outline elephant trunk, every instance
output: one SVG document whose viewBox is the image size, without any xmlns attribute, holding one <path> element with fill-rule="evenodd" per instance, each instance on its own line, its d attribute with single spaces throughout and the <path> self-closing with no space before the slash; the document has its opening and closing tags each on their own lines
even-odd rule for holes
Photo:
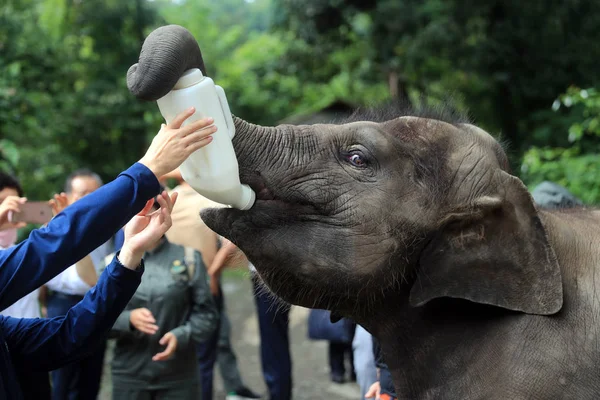
<svg viewBox="0 0 600 400">
<path fill-rule="evenodd" d="M 282 151 L 286 148 L 283 144 L 288 141 L 287 134 L 279 127 L 266 127 L 249 123 L 240 118 L 234 117 L 234 121 L 236 129 L 236 133 L 233 139 L 233 144 L 239 166 L 241 176 L 252 175 L 258 170 L 266 171 L 269 167 L 273 166 L 273 159 L 279 159 Z"/>
<path fill-rule="evenodd" d="M 131 93 L 141 100 L 156 101 L 171 91 L 184 72 L 193 68 L 198 68 L 206 75 L 204 63 L 198 43 L 188 30 L 178 25 L 168 25 L 156 29 L 146 38 L 142 47 L 138 63 L 131 66 L 127 74 L 127 84 Z M 233 143 L 239 162 L 241 173 L 251 173 L 269 161 L 264 158 L 272 155 L 283 148 L 275 148 L 290 138 L 284 139 L 282 128 L 268 128 L 251 124 L 239 118 L 234 117 L 236 129 Z"/>
<path fill-rule="evenodd" d="M 138 62 L 130 67 L 127 73 L 127 85 L 131 93 L 141 100 L 156 101 L 171 91 L 176 83 L 186 70 L 198 67 L 206 76 L 206 72 L 201 52 L 197 42 L 191 33 L 186 29 L 177 25 L 168 25 L 156 29 L 146 38 L 143 44 Z"/>
</svg>

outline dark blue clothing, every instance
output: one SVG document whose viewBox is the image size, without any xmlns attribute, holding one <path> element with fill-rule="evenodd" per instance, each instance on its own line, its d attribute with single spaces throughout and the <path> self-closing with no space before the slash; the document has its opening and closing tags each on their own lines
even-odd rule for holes
<svg viewBox="0 0 600 400">
<path fill-rule="evenodd" d="M 218 342 L 220 334 L 220 322 L 217 327 L 217 328 L 208 340 L 197 344 L 196 347 L 196 351 L 199 368 L 198 367 L 199 380 L 201 384 L 201 400 L 213 400 L 213 394 L 214 372 L 214 366 L 217 360 L 218 350 Z M 212 296 L 217 308 L 220 317 L 224 304 L 222 294 L 216 296 Z"/>
<path fill-rule="evenodd" d="M 121 227 L 143 208 L 147 201 L 159 193 L 159 184 L 153 173 L 144 165 L 136 163 L 111 182 L 79 200 L 59 214 L 45 227 L 32 231 L 28 239 L 13 247 L 0 251 L 0 310 L 4 309 L 54 277 L 104 243 Z M 101 276 L 96 286 L 87 293 L 84 300 L 64 317 L 49 319 L 19 319 L 0 316 L 0 399 L 22 399 L 18 379 L 20 374 L 27 375 L 31 370 L 48 371 L 53 370 L 89 353 L 94 348 L 86 347 L 104 339 L 116 319 L 135 291 L 140 281 L 141 271 L 130 271 L 114 261 Z"/>
<path fill-rule="evenodd" d="M 386 394 L 394 398 L 397 397 L 391 373 L 388 367 L 383 358 L 381 348 L 377 339 L 373 336 L 373 353 L 375 360 L 376 366 L 380 371 L 380 379 L 379 379 L 381 391 L 382 394 Z"/>
<path fill-rule="evenodd" d="M 114 239 L 114 246 L 115 252 L 120 250 L 124 242 L 124 231 L 125 230 L 121 229 L 115 234 Z"/>
<path fill-rule="evenodd" d="M 100 389 L 100 384 L 104 362 L 104 357 L 106 346 L 106 341 L 102 340 L 95 349 L 87 356 L 82 358 L 76 362 L 71 363 L 51 372 L 52 387 L 51 391 L 53 400 L 61 400 L 96 399 Z M 47 299 L 47 312 L 49 318 L 58 317 L 66 315 L 70 309 L 83 300 L 84 296 L 70 295 L 55 292 L 50 294 Z"/>
<path fill-rule="evenodd" d="M 281 309 L 274 304 L 272 298 L 260 288 L 254 277 L 253 281 L 254 297 L 256 302 L 261 342 L 261 360 L 264 380 L 268 388 L 270 400 L 290 400 L 292 397 L 292 367 L 289 344 L 289 308 Z"/>
</svg>

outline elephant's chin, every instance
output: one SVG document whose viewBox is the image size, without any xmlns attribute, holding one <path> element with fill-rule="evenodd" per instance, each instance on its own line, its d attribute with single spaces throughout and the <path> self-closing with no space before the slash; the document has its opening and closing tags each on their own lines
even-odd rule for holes
<svg viewBox="0 0 600 400">
<path fill-rule="evenodd" d="M 323 267 L 307 262 L 305 244 L 296 237 L 288 235 L 290 227 L 296 222 L 292 217 L 309 211 L 310 207 L 289 204 L 281 201 L 273 201 L 257 200 L 252 209 L 245 211 L 229 208 L 220 208 L 204 209 L 201 213 L 201 217 L 208 227 L 220 235 L 230 240 L 240 248 L 256 268 L 262 281 L 269 290 L 284 301 L 293 304 L 311 308 L 319 307 L 324 308 L 333 301 L 323 294 L 329 292 L 320 275 L 314 272 Z"/>
</svg>

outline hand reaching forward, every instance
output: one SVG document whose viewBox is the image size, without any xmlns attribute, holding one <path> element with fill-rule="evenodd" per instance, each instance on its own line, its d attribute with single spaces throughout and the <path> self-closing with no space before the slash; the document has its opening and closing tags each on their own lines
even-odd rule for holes
<svg viewBox="0 0 600 400">
<path fill-rule="evenodd" d="M 177 348 L 177 340 L 176 336 L 172 333 L 168 332 L 160 339 L 159 344 L 166 346 L 165 350 L 153 356 L 153 361 L 163 361 L 167 360 L 171 358 L 175 352 Z"/>
<path fill-rule="evenodd" d="M 162 124 L 160 130 L 153 140 L 148 150 L 140 162 L 148 167 L 155 175 L 159 179 L 165 174 L 177 168 L 195 151 L 205 146 L 213 140 L 210 135 L 216 132 L 217 128 L 212 118 L 206 118 L 196 121 L 185 126 L 182 126 L 185 121 L 194 114 L 195 110 L 193 107 L 176 116 L 168 125 Z"/>
<path fill-rule="evenodd" d="M 64 192 L 59 194 L 55 194 L 53 199 L 50 200 L 49 203 L 52 208 L 54 215 L 55 216 L 61 212 L 67 207 L 69 202 L 67 196 Z"/>
<path fill-rule="evenodd" d="M 171 214 L 173 206 L 177 198 L 177 192 L 170 196 L 165 191 L 156 197 L 160 208 L 152 213 L 148 214 L 154 202 L 154 199 L 149 200 L 143 210 L 130 220 L 124 228 L 124 243 L 118 256 L 120 262 L 126 267 L 132 269 L 136 269 L 140 264 L 143 254 L 163 236 L 172 225 Z"/>
</svg>

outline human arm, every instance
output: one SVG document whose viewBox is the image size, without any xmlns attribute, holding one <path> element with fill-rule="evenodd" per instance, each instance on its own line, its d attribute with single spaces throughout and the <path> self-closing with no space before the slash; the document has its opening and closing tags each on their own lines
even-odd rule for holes
<svg viewBox="0 0 600 400">
<path fill-rule="evenodd" d="M 222 243 L 213 260 L 207 270 L 210 277 L 217 276 L 221 273 L 224 268 L 229 267 L 247 266 L 248 261 L 244 253 L 228 239 L 223 238 Z"/>
<path fill-rule="evenodd" d="M 216 129 L 210 120 L 202 119 L 181 128 L 181 124 L 193 113 L 193 108 L 177 116 L 169 125 L 164 125 L 154 139 L 145 156 L 137 163 L 119 175 L 116 179 L 81 199 L 61 212 L 45 227 L 32 231 L 28 239 L 9 249 L 0 251 L 0 309 L 6 308 L 28 293 L 42 285 L 105 242 L 121 227 L 138 212 L 142 209 L 146 201 L 158 193 L 159 187 L 157 176 L 161 176 L 177 167 L 192 153 L 210 142 L 210 136 Z"/>
<path fill-rule="evenodd" d="M 160 344 L 166 346 L 164 351 L 155 355 L 152 360 L 157 361 L 169 359 L 178 349 L 187 349 L 190 342 L 200 343 L 208 340 L 215 330 L 219 322 L 219 316 L 217 308 L 209 289 L 208 282 L 208 278 L 205 267 L 202 262 L 200 254 L 195 252 L 195 275 L 192 282 L 192 298 L 193 302 L 189 318 L 184 325 L 177 327 L 164 335 L 160 340 Z"/>
<path fill-rule="evenodd" d="M 4 308 L 12 304 L 20 298 L 48 281 L 110 238 L 113 233 L 144 206 L 147 200 L 159 191 L 159 186 L 156 178 L 149 169 L 140 163 L 136 163 L 113 181 L 68 207 L 60 213 L 45 227 L 32 231 L 28 239 L 9 249 L 0 252 L 0 308 Z"/>
<path fill-rule="evenodd" d="M 91 287 L 97 283 L 98 279 L 98 275 L 96 271 L 95 267 L 90 255 L 88 255 L 79 261 L 75 265 L 77 274 L 81 280 Z"/>
<path fill-rule="evenodd" d="M 0 325 L 16 369 L 34 369 L 40 371 L 49 371 L 67 364 L 91 352 L 107 334 L 114 321 L 133 295 L 141 280 L 143 268 L 134 271 L 126 268 L 115 258 L 101 277 L 95 287 L 88 291 L 83 300 L 69 310 L 65 316 L 48 319 L 22 319 L 7 317 L 0 317 Z"/>
<path fill-rule="evenodd" d="M 147 203 L 140 216 L 134 217 L 128 224 L 130 234 L 121 251 L 108 266 L 95 287 L 90 290 L 81 301 L 64 316 L 50 319 L 26 319 L 0 318 L 0 325 L 16 369 L 23 369 L 45 371 L 55 369 L 84 356 L 94 349 L 102 339 L 104 339 L 120 313 L 130 300 L 140 283 L 143 270 L 142 256 L 145 250 L 171 226 L 170 215 L 172 204 L 176 199 L 176 194 L 172 200 L 164 192 L 158 198 L 161 208 L 148 216 L 145 215 L 151 207 L 152 201 Z"/>
</svg>

